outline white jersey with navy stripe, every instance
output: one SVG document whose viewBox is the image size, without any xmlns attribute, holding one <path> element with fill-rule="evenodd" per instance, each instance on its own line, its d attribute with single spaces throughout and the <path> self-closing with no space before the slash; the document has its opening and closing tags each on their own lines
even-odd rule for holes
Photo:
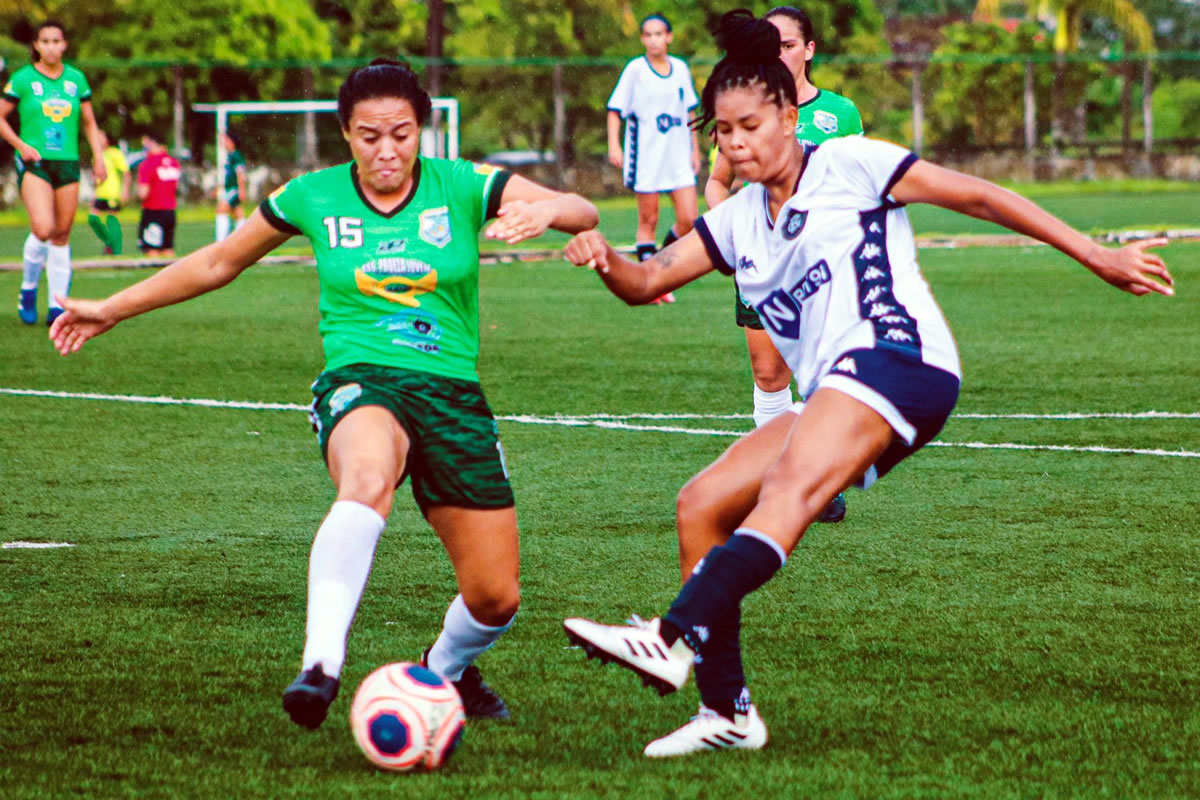
<svg viewBox="0 0 1200 800">
<path fill-rule="evenodd" d="M 914 153 L 892 144 L 863 137 L 842 137 L 805 149 L 805 165 L 793 196 L 784 204 L 775 220 L 769 218 L 766 189 L 757 183 L 748 186 L 698 220 L 696 227 L 716 268 L 734 275 L 744 298 L 757 312 L 769 335 L 795 376 L 802 396 L 808 396 L 832 368 L 851 376 L 855 365 L 834 363 L 849 349 L 877 349 L 906 355 L 961 377 L 957 349 L 946 321 L 918 267 L 911 226 L 904 208 L 889 197 L 891 189 L 918 158 Z"/>
<path fill-rule="evenodd" d="M 664 192 L 696 184 L 691 164 L 692 140 L 688 124 L 690 111 L 699 104 L 687 63 L 668 55 L 669 70 L 665 75 L 658 73 L 644 55 L 629 62 L 624 69 L 608 101 L 607 109 L 618 113 L 625 121 L 623 181 L 627 187 L 641 193 Z"/>
</svg>

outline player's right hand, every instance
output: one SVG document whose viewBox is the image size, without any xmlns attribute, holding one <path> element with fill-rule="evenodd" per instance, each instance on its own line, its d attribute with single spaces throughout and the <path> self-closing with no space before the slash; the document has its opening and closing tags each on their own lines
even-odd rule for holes
<svg viewBox="0 0 1200 800">
<path fill-rule="evenodd" d="M 621 147 L 610 147 L 608 157 L 610 163 L 619 170 L 623 170 L 623 153 Z"/>
<path fill-rule="evenodd" d="M 603 235 L 594 229 L 575 235 L 564 248 L 564 257 L 574 265 L 596 269 L 602 272 L 607 272 L 609 267 L 608 262 L 609 245 Z"/>
<path fill-rule="evenodd" d="M 106 309 L 104 301 L 88 300 L 67 298 L 56 294 L 56 298 L 65 311 L 54 321 L 49 330 L 49 337 L 60 354 L 65 356 L 79 350 L 86 341 L 111 329 L 119 320 Z"/>
<path fill-rule="evenodd" d="M 19 150 L 22 161 L 27 164 L 34 164 L 42 161 L 42 156 L 38 150 L 28 145 L 23 145 Z"/>
</svg>

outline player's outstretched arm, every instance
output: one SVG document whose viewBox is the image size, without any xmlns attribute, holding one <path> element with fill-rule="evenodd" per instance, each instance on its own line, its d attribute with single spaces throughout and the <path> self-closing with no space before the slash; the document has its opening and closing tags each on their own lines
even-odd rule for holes
<svg viewBox="0 0 1200 800">
<path fill-rule="evenodd" d="M 64 310 L 49 329 L 49 337 L 62 356 L 78 351 L 86 341 L 107 331 L 121 321 L 154 309 L 181 302 L 228 284 L 244 270 L 291 237 L 275 229 L 256 211 L 245 224 L 226 239 L 193 252 L 146 279 L 103 300 L 89 300 L 57 296 Z"/>
<path fill-rule="evenodd" d="M 513 244 L 539 236 L 550 228 L 568 233 L 577 233 L 594 228 L 599 220 L 595 206 L 580 195 L 555 191 L 517 175 L 512 175 L 504 187 L 496 220 L 486 230 L 486 237 Z"/>
<path fill-rule="evenodd" d="M 574 265 L 595 269 L 611 292 L 630 305 L 645 304 L 711 271 L 713 266 L 699 235 L 693 230 L 648 260 L 640 263 L 631 262 L 620 255 L 598 231 L 587 231 L 576 236 L 564 247 L 564 257 Z"/>
<path fill-rule="evenodd" d="M 925 202 L 996 223 L 1049 244 L 1072 257 L 1103 280 L 1120 289 L 1139 296 L 1153 292 L 1173 295 L 1173 280 L 1162 259 L 1147 249 L 1166 245 L 1168 240 L 1159 238 L 1137 242 L 1117 249 L 1104 247 L 1047 212 L 1028 199 L 987 181 L 919 160 L 899 180 L 891 192 L 892 197 L 903 203 Z"/>
</svg>

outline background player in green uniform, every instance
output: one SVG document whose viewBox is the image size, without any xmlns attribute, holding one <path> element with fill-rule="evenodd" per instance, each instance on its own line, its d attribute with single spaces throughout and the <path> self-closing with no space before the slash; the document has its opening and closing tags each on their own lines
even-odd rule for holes
<svg viewBox="0 0 1200 800">
<path fill-rule="evenodd" d="M 32 47 L 33 62 L 14 71 L 0 98 L 0 136 L 17 151 L 16 162 L 20 192 L 30 218 L 31 232 L 24 246 L 24 275 L 18 305 L 19 318 L 28 325 L 37 322 L 36 294 L 42 268 L 46 266 L 49 293 L 48 325 L 63 311 L 54 297 L 68 295 L 71 276 L 69 238 L 78 202 L 80 168 L 78 141 L 81 120 L 93 153 L 93 174 L 97 185 L 107 178 L 100 133 L 91 104 L 91 88 L 80 70 L 61 61 L 67 47 L 65 27 L 57 21 L 47 21 L 37 26 Z M 6 118 L 16 106 L 22 130 L 18 136 Z"/>
<path fill-rule="evenodd" d="M 338 115 L 354 161 L 299 177 L 272 195 L 232 236 L 189 255 L 146 280 L 101 301 L 70 300 L 49 334 L 64 355 L 126 318 L 217 289 L 297 233 L 309 238 L 316 254 L 326 368 L 314 386 L 313 421 L 338 496 L 315 537 L 309 563 L 307 634 L 300 675 L 284 694 L 284 707 L 299 725 L 319 727 L 337 693 L 347 637 L 396 488 L 409 475 L 419 507 L 447 549 L 461 592 L 450 604 L 440 636 L 423 658 L 428 667 L 455 682 L 469 716 L 505 717 L 509 712 L 470 664 L 508 628 L 519 605 L 517 522 L 494 421 L 480 390 L 475 366 L 478 346 L 478 235 L 489 217 L 498 217 L 486 234 L 513 244 L 552 228 L 575 233 L 597 225 L 596 207 L 577 195 L 557 193 L 510 173 L 465 162 L 418 157 L 420 128 L 431 112 L 431 101 L 411 71 L 395 62 L 379 61 L 352 73 L 339 90 Z"/>
<path fill-rule="evenodd" d="M 795 78 L 798 101 L 798 118 L 795 134 L 798 141 L 816 144 L 839 136 L 863 134 L 863 129 L 859 112 L 851 100 L 835 93 L 819 89 L 811 83 L 811 61 L 816 50 L 812 24 L 805 11 L 791 6 L 780 6 L 769 11 L 764 18 L 779 30 L 782 41 L 781 59 Z M 758 428 L 789 409 L 793 402 L 791 387 L 792 374 L 765 331 L 755 311 L 743 303 L 735 283 L 735 320 L 745 333 L 753 378 L 754 421 Z M 705 199 L 710 209 L 729 197 L 735 170 L 730 161 L 714 149 L 712 168 L 705 189 Z M 840 494 L 819 518 L 824 522 L 840 522 L 845 516 L 845 498 Z"/>
<path fill-rule="evenodd" d="M 223 189 L 218 190 L 215 232 L 217 242 L 225 239 L 231 231 L 231 213 L 236 222 L 236 228 L 244 224 L 245 217 L 243 204 L 247 198 L 246 165 L 245 159 L 240 150 L 239 136 L 234 131 L 227 131 L 222 138 L 221 145 L 227 151 Z"/>
</svg>

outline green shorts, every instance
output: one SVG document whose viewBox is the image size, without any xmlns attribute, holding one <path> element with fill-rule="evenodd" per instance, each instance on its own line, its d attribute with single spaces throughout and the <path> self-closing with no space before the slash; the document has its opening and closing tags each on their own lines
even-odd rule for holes
<svg viewBox="0 0 1200 800">
<path fill-rule="evenodd" d="M 755 310 L 745 303 L 738 288 L 735 279 L 734 283 L 735 295 L 735 320 L 738 326 L 758 330 L 764 330 L 764 326 Z"/>
<path fill-rule="evenodd" d="M 236 208 L 241 205 L 241 200 L 238 188 L 236 186 L 231 188 L 230 187 L 224 188 L 223 197 L 228 206 L 232 209 Z"/>
<path fill-rule="evenodd" d="M 314 399 L 309 415 L 323 456 L 327 461 L 328 440 L 335 426 L 350 411 L 361 406 L 380 406 L 391 412 L 410 438 L 410 448 L 401 481 L 411 475 L 413 496 L 423 513 L 435 505 L 485 509 L 510 507 L 515 504 L 498 435 L 498 427 L 478 383 L 399 368 L 356 364 L 325 371 L 313 384 Z"/>
<path fill-rule="evenodd" d="M 80 181 L 80 162 L 76 160 L 51 160 L 47 159 L 31 164 L 25 164 L 18 154 L 14 159 L 18 178 L 18 188 L 26 173 L 38 176 L 49 183 L 54 190 Z"/>
</svg>

